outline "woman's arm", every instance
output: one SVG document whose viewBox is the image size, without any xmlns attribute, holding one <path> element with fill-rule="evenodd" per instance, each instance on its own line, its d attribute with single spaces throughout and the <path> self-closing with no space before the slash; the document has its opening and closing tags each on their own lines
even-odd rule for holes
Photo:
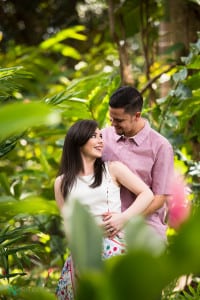
<svg viewBox="0 0 200 300">
<path fill-rule="evenodd" d="M 105 223 L 104 224 L 108 233 L 112 228 L 112 235 L 120 231 L 129 220 L 134 216 L 142 214 L 143 212 L 149 205 L 153 201 L 154 197 L 152 192 L 148 186 L 137 176 L 131 172 L 129 168 L 120 162 L 116 161 L 117 162 L 109 162 L 109 170 L 112 177 L 115 181 L 121 185 L 125 186 L 126 188 L 132 192 L 137 196 L 135 200 L 130 207 L 120 214 L 115 213 L 108 215 L 104 214 L 104 219 Z"/>
<path fill-rule="evenodd" d="M 63 196 L 61 192 L 61 187 L 62 177 L 60 176 L 56 178 L 54 185 L 54 192 L 57 205 L 60 210 L 61 210 L 64 204 L 64 200 Z"/>
<path fill-rule="evenodd" d="M 114 177 L 118 183 L 122 185 L 132 192 L 137 196 L 134 202 L 133 203 L 124 213 L 128 221 L 130 217 L 140 214 L 146 209 L 153 200 L 154 196 L 152 192 L 148 186 L 136 175 L 126 166 L 120 162 L 116 161 L 117 162 L 112 162 L 111 161 L 109 171 L 110 169 L 111 176 L 115 176 Z"/>
</svg>

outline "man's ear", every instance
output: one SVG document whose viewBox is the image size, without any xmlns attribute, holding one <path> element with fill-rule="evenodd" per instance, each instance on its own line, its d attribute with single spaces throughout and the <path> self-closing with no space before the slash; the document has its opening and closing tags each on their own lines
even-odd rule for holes
<svg viewBox="0 0 200 300">
<path fill-rule="evenodd" d="M 140 118 L 141 116 L 141 112 L 136 112 L 135 116 L 137 117 L 135 118 Z"/>
</svg>

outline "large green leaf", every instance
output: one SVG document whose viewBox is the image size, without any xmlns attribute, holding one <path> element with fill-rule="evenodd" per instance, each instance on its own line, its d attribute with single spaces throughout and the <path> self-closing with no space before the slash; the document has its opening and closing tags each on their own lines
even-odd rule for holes
<svg viewBox="0 0 200 300">
<path fill-rule="evenodd" d="M 162 290 L 173 278 L 172 273 L 170 269 L 170 265 L 165 257 L 156 257 L 149 253 L 141 250 L 137 252 L 130 252 L 116 260 L 112 265 L 112 267 L 108 276 L 109 283 L 112 296 L 111 299 L 116 300 L 121 300 L 123 299 L 130 300 L 134 299 L 151 300 L 159 299 Z"/>
<path fill-rule="evenodd" d="M 58 215 L 59 213 L 56 204 L 55 200 L 51 201 L 41 197 L 35 196 L 31 196 L 21 200 L 16 200 L 9 201 L 9 200 L 1 202 L 0 201 L 1 221 L 8 218 L 12 218 L 17 215 L 20 214 L 29 214 L 33 215 L 42 214 L 53 214 Z"/>
<path fill-rule="evenodd" d="M 166 245 L 162 239 L 151 227 L 146 224 L 144 220 L 141 216 L 137 216 L 132 219 L 127 225 L 125 229 L 125 237 L 126 239 L 127 249 L 133 251 L 131 250 L 138 251 L 140 250 L 145 251 L 151 253 L 156 256 L 160 255 L 165 249 Z"/>
<path fill-rule="evenodd" d="M 174 265 L 178 268 L 179 272 L 183 274 L 195 273 L 199 273 L 200 267 L 200 250 L 199 252 L 200 246 L 199 232 L 200 224 L 200 210 L 198 209 L 190 218 L 185 224 L 183 224 L 177 236 L 173 239 L 169 248 L 170 255 Z"/>
<path fill-rule="evenodd" d="M 50 125 L 58 123 L 60 120 L 59 114 L 49 106 L 43 103 L 37 102 L 24 103 L 15 103 L 3 106 L 0 111 L 0 122 L 1 128 L 0 139 L 3 139 L 8 136 L 14 134 L 24 131 L 31 127 L 43 125 Z"/>
<path fill-rule="evenodd" d="M 88 299 L 93 300 L 115 300 L 112 296 L 112 291 L 110 291 L 111 288 L 109 279 L 107 275 L 103 272 L 94 271 L 88 270 L 86 273 L 82 274 L 82 275 L 79 282 L 77 292 L 77 299 L 80 300 L 84 300 Z"/>
<path fill-rule="evenodd" d="M 85 207 L 78 202 L 80 201 L 75 201 L 72 217 L 71 224 L 70 239 L 69 239 L 71 251 L 74 258 L 75 264 L 77 265 L 80 272 L 85 272 L 89 270 L 98 270 L 102 268 L 102 262 L 101 258 L 102 252 L 102 233 L 100 229 L 93 218 Z"/>
</svg>

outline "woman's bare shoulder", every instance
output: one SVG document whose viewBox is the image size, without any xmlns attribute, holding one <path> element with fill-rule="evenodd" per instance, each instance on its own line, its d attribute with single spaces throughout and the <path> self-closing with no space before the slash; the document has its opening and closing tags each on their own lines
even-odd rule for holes
<svg viewBox="0 0 200 300">
<path fill-rule="evenodd" d="M 122 171 L 127 170 L 127 168 L 122 162 L 118 161 L 109 161 L 108 164 L 108 168 L 111 175 L 117 178 L 118 177 L 120 172 L 124 172 Z"/>
<path fill-rule="evenodd" d="M 61 184 L 61 180 L 62 182 L 63 175 L 61 175 L 57 177 L 56 178 L 54 182 L 54 186 L 60 186 Z"/>
</svg>

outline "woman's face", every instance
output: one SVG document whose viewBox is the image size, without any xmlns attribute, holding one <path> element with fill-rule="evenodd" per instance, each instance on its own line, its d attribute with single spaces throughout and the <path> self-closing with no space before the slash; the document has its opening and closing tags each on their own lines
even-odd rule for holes
<svg viewBox="0 0 200 300">
<path fill-rule="evenodd" d="M 85 157 L 98 158 L 102 156 L 103 146 L 103 141 L 101 131 L 97 128 L 90 138 L 89 139 L 80 149 L 81 152 Z"/>
</svg>

